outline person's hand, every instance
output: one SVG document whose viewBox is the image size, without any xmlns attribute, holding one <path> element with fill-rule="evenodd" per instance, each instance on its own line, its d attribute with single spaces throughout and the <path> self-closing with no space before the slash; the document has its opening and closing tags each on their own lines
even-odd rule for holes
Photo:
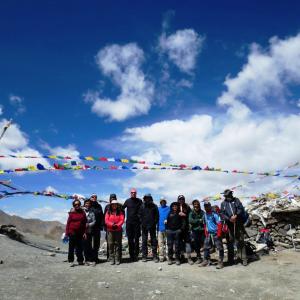
<svg viewBox="0 0 300 300">
<path fill-rule="evenodd" d="M 164 224 L 167 224 L 167 220 L 164 220 Z"/>
<path fill-rule="evenodd" d="M 238 216 L 235 215 L 231 216 L 230 221 L 233 223 L 237 222 L 236 221 L 237 217 Z"/>
<path fill-rule="evenodd" d="M 83 238 L 85 241 L 87 238 L 87 237 L 86 233 L 84 233 Z"/>
<path fill-rule="evenodd" d="M 113 230 L 117 229 L 118 226 L 115 224 L 113 224 L 112 227 L 112 229 L 115 229 Z"/>
<path fill-rule="evenodd" d="M 181 212 L 179 212 L 179 216 L 185 217 L 187 215 L 185 213 Z"/>
</svg>

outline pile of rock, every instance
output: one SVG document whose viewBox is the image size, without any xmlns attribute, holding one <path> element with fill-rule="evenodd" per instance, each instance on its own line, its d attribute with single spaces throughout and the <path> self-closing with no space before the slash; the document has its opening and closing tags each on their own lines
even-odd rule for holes
<svg viewBox="0 0 300 300">
<path fill-rule="evenodd" d="M 257 240 L 259 236 L 259 230 L 265 228 L 269 229 L 270 233 L 275 245 L 287 248 L 295 248 L 300 249 L 300 197 L 296 196 L 281 197 L 279 196 L 270 198 L 264 195 L 248 204 L 247 210 L 250 215 L 252 220 L 252 224 L 248 230 L 250 233 L 251 240 Z M 254 235 L 256 231 L 258 235 Z"/>
</svg>

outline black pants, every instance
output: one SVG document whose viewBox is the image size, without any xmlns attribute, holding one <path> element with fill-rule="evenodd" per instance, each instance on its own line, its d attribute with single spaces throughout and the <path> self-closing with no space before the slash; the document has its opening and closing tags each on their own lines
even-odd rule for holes
<svg viewBox="0 0 300 300">
<path fill-rule="evenodd" d="M 82 243 L 83 245 L 83 240 L 82 236 L 71 235 L 70 237 L 69 235 L 69 243 L 68 258 L 68 262 L 74 262 L 74 250 L 75 250 L 77 258 L 78 263 L 82 263 L 84 259 L 83 256 L 83 250 Z"/>
<path fill-rule="evenodd" d="M 90 262 L 94 261 L 94 256 L 92 246 L 92 235 L 90 234 L 85 235 L 87 236 L 85 240 L 83 240 L 83 247 L 85 260 L 86 262 Z"/>
<path fill-rule="evenodd" d="M 91 234 L 91 241 L 92 257 L 92 261 L 98 262 L 98 254 L 100 246 L 101 233 L 100 229 L 97 230 L 93 230 L 93 232 Z"/>
<path fill-rule="evenodd" d="M 148 255 L 148 235 L 150 232 L 150 242 L 151 244 L 153 257 L 156 257 L 157 255 L 157 249 L 158 243 L 156 235 L 156 228 L 155 226 L 149 229 L 147 228 L 142 228 L 142 252 L 143 258 L 146 258 Z"/>
<path fill-rule="evenodd" d="M 202 257 L 201 256 L 200 250 L 202 245 L 203 245 L 205 237 L 204 235 L 204 231 L 200 230 L 192 230 L 191 232 L 192 238 L 191 243 L 193 248 L 196 253 L 198 258 Z"/>
<path fill-rule="evenodd" d="M 140 224 L 134 224 L 126 223 L 126 232 L 128 240 L 129 252 L 130 258 L 133 259 L 137 258 L 139 254 L 139 239 L 141 235 L 141 231 Z"/>
<path fill-rule="evenodd" d="M 232 263 L 234 260 L 234 244 L 236 244 L 237 250 L 237 257 L 242 260 L 247 260 L 246 251 L 244 241 L 244 229 L 243 224 L 236 223 L 236 224 L 232 223 L 228 223 L 229 232 L 226 236 L 228 252 L 228 261 Z"/>
<path fill-rule="evenodd" d="M 168 254 L 169 259 L 171 259 L 173 258 L 174 250 L 174 244 L 175 246 L 175 257 L 176 259 L 180 259 L 180 255 L 181 237 L 181 231 L 179 230 L 174 230 L 176 231 L 170 230 L 166 230 L 167 236 Z"/>
</svg>

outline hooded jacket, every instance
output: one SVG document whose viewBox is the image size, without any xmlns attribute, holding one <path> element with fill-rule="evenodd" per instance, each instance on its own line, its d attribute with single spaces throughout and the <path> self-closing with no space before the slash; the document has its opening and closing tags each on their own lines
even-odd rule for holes
<svg viewBox="0 0 300 300">
<path fill-rule="evenodd" d="M 237 215 L 237 222 L 242 223 L 242 215 L 244 211 L 243 206 L 240 200 L 239 199 L 234 197 L 230 198 L 226 197 L 224 201 L 221 204 L 221 215 L 223 219 L 227 222 L 229 222 L 232 215 Z"/>
<path fill-rule="evenodd" d="M 200 209 L 197 213 L 194 209 L 190 211 L 189 217 L 189 221 L 190 229 L 194 231 L 203 231 L 204 229 L 204 211 Z"/>
<path fill-rule="evenodd" d="M 93 228 L 96 223 L 95 215 L 91 208 L 89 209 L 84 208 L 86 209 L 84 209 L 86 216 L 87 220 L 86 233 L 91 233 Z"/>
<path fill-rule="evenodd" d="M 65 234 L 68 236 L 76 235 L 77 236 L 82 237 L 86 231 L 86 226 L 87 220 L 85 212 L 81 209 L 80 210 L 76 210 L 72 209 L 69 213 L 69 216 L 67 221 Z"/>
<path fill-rule="evenodd" d="M 152 198 L 150 198 L 152 199 L 145 202 L 140 206 L 139 213 L 139 219 L 142 226 L 142 228 L 150 229 L 151 228 L 156 227 L 159 219 L 159 214 L 158 209 L 156 204 L 154 204 Z"/>
<path fill-rule="evenodd" d="M 180 216 L 179 215 L 179 211 L 175 213 L 172 210 L 173 205 L 177 202 L 173 202 L 170 207 L 170 211 L 167 218 L 166 229 L 166 230 L 170 230 L 175 231 L 179 230 L 183 231 L 185 227 L 186 223 L 185 224 L 185 219 Z M 177 205 L 179 206 L 178 202 Z"/>
<path fill-rule="evenodd" d="M 124 215 L 121 211 L 117 212 L 112 212 L 109 210 L 108 210 L 105 215 L 105 221 L 106 227 L 108 232 L 122 231 L 122 227 L 125 218 Z M 116 226 L 116 228 L 113 228 L 114 223 Z"/>
<path fill-rule="evenodd" d="M 94 213 L 96 222 L 93 228 L 93 232 L 95 232 L 103 230 L 104 220 L 103 210 L 101 205 L 96 201 L 91 201 L 92 204 L 91 209 Z"/>
<path fill-rule="evenodd" d="M 165 231 L 166 227 L 165 229 L 165 223 L 164 223 L 167 218 L 170 211 L 170 207 L 168 206 L 161 206 L 158 208 L 159 214 L 159 220 L 158 227 L 158 231 L 161 232 Z"/>
</svg>

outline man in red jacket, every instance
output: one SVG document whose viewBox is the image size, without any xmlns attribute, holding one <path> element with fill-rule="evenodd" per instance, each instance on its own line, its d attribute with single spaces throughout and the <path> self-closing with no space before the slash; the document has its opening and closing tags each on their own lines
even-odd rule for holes
<svg viewBox="0 0 300 300">
<path fill-rule="evenodd" d="M 85 212 L 81 209 L 81 203 L 77 198 L 73 202 L 73 209 L 69 212 L 69 216 L 67 222 L 65 234 L 69 239 L 68 261 L 71 267 L 74 267 L 74 249 L 76 253 L 77 259 L 79 265 L 83 265 L 83 248 L 82 243 L 83 245 L 83 239 L 86 238 L 86 226 L 87 220 Z"/>
</svg>

